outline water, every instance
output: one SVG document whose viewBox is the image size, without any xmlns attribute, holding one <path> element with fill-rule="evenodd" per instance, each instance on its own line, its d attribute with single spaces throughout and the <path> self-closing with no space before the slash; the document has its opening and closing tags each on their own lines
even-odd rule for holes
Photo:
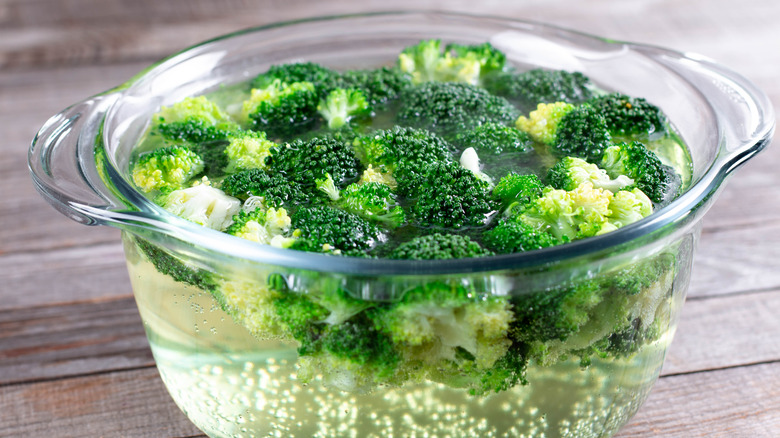
<svg viewBox="0 0 780 438">
<path fill-rule="evenodd" d="M 128 257 L 128 264 L 138 304 L 161 377 L 175 401 L 196 426 L 213 437 L 533 437 L 541 438 L 610 436 L 641 406 L 658 375 L 671 334 L 667 334 L 630 359 L 606 360 L 595 358 L 589 368 L 581 368 L 578 360 L 563 361 L 551 366 L 530 365 L 527 374 L 530 384 L 485 397 L 471 396 L 465 391 L 430 382 L 407 384 L 400 388 L 379 388 L 368 394 L 352 394 L 328 387 L 318 378 L 305 385 L 296 379 L 296 348 L 278 341 L 257 339 L 223 312 L 208 294 L 162 275 L 142 257 Z"/>
</svg>

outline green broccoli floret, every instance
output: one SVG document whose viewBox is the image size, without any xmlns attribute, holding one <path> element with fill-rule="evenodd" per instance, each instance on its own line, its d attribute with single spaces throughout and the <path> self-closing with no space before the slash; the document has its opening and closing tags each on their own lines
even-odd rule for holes
<svg viewBox="0 0 780 438">
<path fill-rule="evenodd" d="M 605 170 L 580 158 L 574 157 L 565 157 L 548 171 L 547 178 L 548 183 L 556 189 L 569 190 L 573 190 L 583 182 L 589 181 L 594 187 L 612 191 L 614 193 L 624 189 L 634 184 L 634 180 L 624 175 L 618 175 L 615 179 L 611 179 Z"/>
<path fill-rule="evenodd" d="M 381 68 L 370 70 L 352 70 L 346 71 L 340 74 L 336 81 L 339 87 L 344 88 L 356 88 L 362 91 L 369 106 L 380 110 L 384 104 L 397 98 L 403 90 L 411 86 L 411 77 L 396 67 L 381 67 Z"/>
<path fill-rule="evenodd" d="M 405 185 L 399 185 L 400 193 L 408 193 L 414 200 L 411 209 L 413 219 L 422 227 L 458 229 L 465 227 L 480 227 L 486 224 L 490 215 L 499 207 L 491 195 L 491 185 L 478 177 L 471 171 L 455 163 L 447 162 L 433 162 L 421 168 L 415 177 L 407 179 Z"/>
<path fill-rule="evenodd" d="M 195 223 L 217 230 L 223 230 L 231 223 L 233 216 L 237 214 L 241 206 L 241 201 L 228 195 L 207 183 L 203 183 L 192 187 L 163 192 L 155 199 L 155 203 L 177 216 Z"/>
<path fill-rule="evenodd" d="M 188 97 L 179 102 L 167 107 L 163 107 L 152 117 L 153 125 L 153 129 L 161 125 L 179 124 L 184 127 L 186 122 L 198 122 L 197 125 L 204 127 L 220 127 L 228 130 L 237 128 L 237 125 L 214 103 L 204 96 Z M 189 142 L 194 140 L 187 139 Z"/>
<path fill-rule="evenodd" d="M 374 131 L 375 132 L 357 137 L 353 143 L 356 154 L 364 165 L 376 167 L 375 172 L 387 174 L 394 179 L 401 178 L 407 173 L 417 171 L 425 164 L 435 161 L 453 161 L 451 146 L 440 137 L 426 130 L 395 126 L 391 129 Z"/>
<path fill-rule="evenodd" d="M 287 83 L 277 79 L 265 87 L 258 89 L 252 89 L 250 98 L 244 102 L 242 116 L 251 129 L 265 132 L 270 138 L 288 138 L 297 133 L 311 129 L 316 121 L 318 98 L 314 85 L 310 82 L 299 82 Z"/>
<path fill-rule="evenodd" d="M 442 50 L 441 40 L 424 40 L 415 45 L 405 48 L 399 56 L 399 66 L 402 71 L 410 74 L 415 84 L 432 81 L 449 82 L 460 82 L 474 84 L 478 84 L 482 76 L 504 68 L 506 55 L 488 43 L 473 45 L 449 44 Z"/>
<path fill-rule="evenodd" d="M 267 139 L 266 134 L 262 132 L 246 131 L 237 131 L 226 137 L 229 143 L 225 148 L 225 152 L 228 162 L 226 169 L 227 174 L 232 174 L 238 171 L 246 169 L 262 168 L 266 167 L 265 160 L 270 154 L 270 149 L 276 146 L 275 143 Z"/>
<path fill-rule="evenodd" d="M 455 259 L 490 256 L 494 254 L 492 251 L 482 248 L 479 243 L 472 240 L 466 235 L 434 233 L 430 235 L 416 237 L 399 245 L 387 257 L 391 259 L 422 260 L 432 260 Z"/>
<path fill-rule="evenodd" d="M 557 138 L 557 131 L 563 117 L 574 109 L 574 105 L 564 102 L 555 102 L 553 103 L 541 103 L 526 116 L 521 116 L 517 119 L 515 124 L 518 129 L 529 134 L 535 140 L 549 146 L 555 145 Z"/>
<path fill-rule="evenodd" d="M 317 107 L 317 111 L 325 118 L 329 129 L 339 129 L 352 119 L 369 115 L 371 112 L 371 108 L 368 103 L 364 94 L 361 90 L 353 88 L 348 89 L 336 88 L 328 93 L 326 97 L 320 101 Z"/>
<path fill-rule="evenodd" d="M 209 120 L 191 118 L 186 120 L 172 122 L 158 123 L 156 127 L 157 132 L 166 139 L 174 141 L 181 141 L 196 144 L 226 140 L 230 134 L 239 129 L 237 124 L 230 122 L 218 122 L 213 126 Z"/>
<path fill-rule="evenodd" d="M 637 221 L 650 215 L 653 211 L 653 206 L 651 200 L 640 190 L 636 188 L 629 190 L 623 190 L 616 193 L 610 201 L 609 206 L 610 212 L 608 216 L 608 221 L 616 227 L 619 228 Z"/>
<path fill-rule="evenodd" d="M 184 187 L 194 176 L 202 172 L 205 166 L 201 157 L 185 146 L 172 145 L 139 155 L 133 167 L 132 174 L 133 182 L 145 192 L 167 188 L 176 189 Z"/>
<path fill-rule="evenodd" d="M 592 98 L 587 102 L 605 117 L 609 131 L 616 137 L 639 140 L 645 140 L 651 137 L 660 136 L 668 132 L 668 123 L 666 117 L 658 107 L 641 98 L 636 98 L 618 93 L 612 93 Z"/>
<path fill-rule="evenodd" d="M 352 364 L 367 367 L 375 374 L 375 380 L 380 382 L 384 379 L 393 375 L 401 358 L 389 336 L 376 329 L 372 321 L 362 314 L 358 315 L 338 325 L 332 325 L 327 328 L 320 339 L 322 350 L 329 353 L 335 357 L 348 360 Z"/>
<path fill-rule="evenodd" d="M 233 216 L 233 221 L 231 225 L 226 228 L 225 233 L 255 242 L 281 248 L 288 248 L 293 244 L 294 238 L 287 237 L 289 231 L 290 231 L 291 219 L 284 208 L 279 208 L 267 207 L 261 204 L 255 205 L 248 204 L 237 215 Z"/>
<path fill-rule="evenodd" d="M 283 83 L 291 84 L 298 82 L 307 82 L 312 84 L 317 91 L 317 95 L 321 97 L 328 91 L 336 86 L 337 80 L 339 73 L 335 71 L 316 63 L 308 62 L 302 62 L 300 63 L 292 63 L 273 65 L 265 72 L 254 78 L 251 84 L 252 88 L 262 89 L 267 87 L 277 80 Z"/>
<path fill-rule="evenodd" d="M 466 45 L 451 43 L 445 47 L 445 53 L 449 54 L 453 57 L 457 59 L 477 61 L 480 67 L 479 71 L 480 79 L 489 74 L 503 70 L 506 63 L 506 55 L 487 42 L 477 45 Z"/>
<path fill-rule="evenodd" d="M 522 175 L 512 172 L 500 179 L 493 189 L 493 196 L 500 201 L 504 208 L 514 203 L 527 204 L 541 196 L 544 185 L 537 175 L 531 174 Z"/>
<path fill-rule="evenodd" d="M 298 205 L 304 205 L 321 201 L 313 194 L 302 188 L 298 183 L 287 180 L 284 176 L 277 174 L 272 174 L 262 169 L 249 169 L 229 175 L 222 181 L 221 188 L 225 193 L 245 201 L 251 197 L 261 197 L 264 204 L 271 207 L 293 209 Z"/>
<path fill-rule="evenodd" d="M 495 227 L 484 233 L 483 238 L 485 246 L 498 253 L 505 254 L 528 251 L 549 247 L 558 244 L 557 240 L 550 234 L 539 230 L 522 222 L 508 221 L 502 218 Z"/>
<path fill-rule="evenodd" d="M 282 175 L 289 180 L 297 183 L 307 189 L 315 189 L 317 179 L 323 179 L 329 174 L 333 179 L 338 187 L 344 187 L 358 179 L 362 171 L 362 167 L 349 144 L 334 138 L 316 137 L 308 140 L 299 139 L 276 147 L 271 150 L 271 154 L 266 160 L 269 172 Z"/>
<path fill-rule="evenodd" d="M 293 249 L 316 252 L 331 252 L 350 253 L 360 251 L 367 252 L 380 243 L 386 238 L 377 226 L 357 215 L 337 208 L 326 206 L 314 206 L 312 207 L 300 207 L 292 216 L 292 228 L 298 230 L 299 237 L 293 245 Z"/>
<path fill-rule="evenodd" d="M 590 99 L 593 95 L 594 86 L 588 77 L 579 72 L 570 72 L 559 70 L 552 70 L 535 69 L 524 72 L 506 71 L 489 75 L 484 78 L 484 87 L 493 94 L 507 98 L 522 107 L 533 108 L 539 103 L 545 103 L 564 102 L 574 104 L 578 104 Z"/>
<path fill-rule="evenodd" d="M 505 99 L 491 94 L 483 88 L 465 83 L 449 82 L 429 82 L 408 89 L 402 94 L 400 107 L 397 116 L 397 122 L 402 125 L 428 129 L 447 138 L 454 139 L 458 133 L 467 131 L 488 122 L 510 125 L 520 116 L 518 110 Z"/>
<path fill-rule="evenodd" d="M 388 185 L 376 182 L 367 182 L 361 184 L 353 183 L 340 192 L 337 205 L 347 211 L 358 215 L 366 219 L 380 223 L 387 227 L 394 228 L 401 226 L 406 222 L 406 213 L 399 204 L 397 198 Z"/>
<path fill-rule="evenodd" d="M 657 205 L 665 205 L 677 196 L 681 188 L 681 176 L 670 166 L 663 164 L 656 154 L 648 149 L 641 142 L 635 142 L 617 144 L 606 149 L 600 165 L 611 177 L 615 178 L 621 175 L 625 175 L 634 180 L 637 188 L 641 190 Z"/>
<path fill-rule="evenodd" d="M 218 283 L 211 272 L 203 269 L 188 265 L 166 251 L 162 247 L 155 245 L 148 241 L 135 236 L 134 240 L 139 250 L 154 266 L 157 271 L 162 274 L 171 277 L 173 280 L 194 286 L 205 291 L 213 291 Z"/>
<path fill-rule="evenodd" d="M 327 309 L 309 299 L 307 295 L 288 291 L 278 291 L 278 295 L 272 302 L 274 314 L 283 325 L 286 332 L 290 333 L 292 337 L 300 343 L 298 352 L 302 355 L 315 353 L 319 348 L 317 344 L 324 328 L 322 323 L 329 313 Z"/>
<path fill-rule="evenodd" d="M 463 148 L 472 147 L 483 157 L 489 154 L 505 156 L 512 153 L 525 153 L 533 150 L 530 135 L 513 127 L 493 122 L 487 122 L 470 130 L 457 134 L 454 142 Z"/>
</svg>

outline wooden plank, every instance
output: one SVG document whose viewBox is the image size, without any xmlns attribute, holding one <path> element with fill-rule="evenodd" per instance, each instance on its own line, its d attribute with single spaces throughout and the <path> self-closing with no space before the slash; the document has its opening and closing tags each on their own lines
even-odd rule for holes
<svg viewBox="0 0 780 438">
<path fill-rule="evenodd" d="M 141 320 L 132 297 L 119 299 L 7 310 L 0 310 L 0 386 L 5 384 L 94 373 L 112 370 L 154 366 L 153 361 Z"/>
<path fill-rule="evenodd" d="M 729 438 L 737 437 L 768 438 L 780 437 L 780 362 L 661 378 L 652 391 L 648 400 L 638 413 L 621 432 L 615 438 L 678 437 L 696 437 Z"/>
<path fill-rule="evenodd" d="M 55 435 L 59 437 L 109 436 L 136 437 L 165 437 L 201 435 L 176 406 L 167 394 L 155 367 L 146 367 L 139 369 L 116 373 L 86 376 L 33 384 L 0 386 L 0 436 L 20 436 L 39 437 Z"/>
<path fill-rule="evenodd" d="M 51 251 L 22 253 L 0 256 L 0 281 L 3 299 L 0 303 L 0 309 L 5 310 L 78 301 L 95 300 L 131 296 L 131 289 L 121 244 L 117 243 L 87 247 L 81 246 Z"/>
</svg>

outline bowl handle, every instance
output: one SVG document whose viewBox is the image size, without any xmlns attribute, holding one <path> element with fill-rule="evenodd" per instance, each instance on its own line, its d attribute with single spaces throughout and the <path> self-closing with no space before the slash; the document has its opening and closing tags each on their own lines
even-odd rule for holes
<svg viewBox="0 0 780 438">
<path fill-rule="evenodd" d="M 104 223 L 99 216 L 87 213 L 91 211 L 105 211 L 129 204 L 119 194 L 109 188 L 100 177 L 103 165 L 96 162 L 97 157 L 104 154 L 96 153 L 96 148 L 102 150 L 101 128 L 106 111 L 119 97 L 120 93 L 115 92 L 96 96 L 72 106 L 49 119 L 35 136 L 28 153 L 28 165 L 36 188 L 49 203 L 62 213 L 77 222 L 89 225 Z"/>
</svg>

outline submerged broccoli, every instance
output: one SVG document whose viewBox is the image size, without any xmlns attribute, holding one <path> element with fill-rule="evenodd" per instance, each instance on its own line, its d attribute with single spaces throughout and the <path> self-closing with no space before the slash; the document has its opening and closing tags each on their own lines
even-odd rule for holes
<svg viewBox="0 0 780 438">
<path fill-rule="evenodd" d="M 456 135 L 454 142 L 462 147 L 473 147 L 478 152 L 482 154 L 505 155 L 513 153 L 525 153 L 532 150 L 531 139 L 528 133 L 519 130 L 513 127 L 493 122 L 487 122 L 472 129 Z"/>
<path fill-rule="evenodd" d="M 430 235 L 416 237 L 409 241 L 402 243 L 389 254 L 388 258 L 395 259 L 420 260 L 433 260 L 454 259 L 478 257 L 493 255 L 492 251 L 483 248 L 476 242 L 464 235 L 435 233 Z"/>
<path fill-rule="evenodd" d="M 531 174 L 523 175 L 512 172 L 500 179 L 493 189 L 493 196 L 499 200 L 504 208 L 514 203 L 527 204 L 541 196 L 544 185 L 538 176 Z"/>
<path fill-rule="evenodd" d="M 316 120 L 318 98 L 314 85 L 310 82 L 295 82 L 289 83 L 276 79 L 263 88 L 252 89 L 249 99 L 244 102 L 242 115 L 251 129 L 264 132 L 272 138 L 287 138 L 298 132 L 305 131 L 312 128 Z"/>
<path fill-rule="evenodd" d="M 286 236 L 290 230 L 291 220 L 284 208 L 277 209 L 272 207 L 267 208 L 261 203 L 254 205 L 248 202 L 238 214 L 233 217 L 233 223 L 224 231 L 229 234 L 258 243 L 270 245 L 275 247 L 286 248 L 293 244 L 294 239 Z"/>
<path fill-rule="evenodd" d="M 161 193 L 154 201 L 168 211 L 182 218 L 206 227 L 221 231 L 225 229 L 232 221 L 233 216 L 238 213 L 242 203 L 237 199 L 227 195 L 222 191 L 206 183 L 187 188 L 174 190 Z"/>
<path fill-rule="evenodd" d="M 596 165 L 579 158 L 573 157 L 565 157 L 548 171 L 547 179 L 550 185 L 557 189 L 568 190 L 573 190 L 582 183 L 588 181 L 596 188 L 608 190 L 612 191 L 613 193 L 626 188 L 634 184 L 634 180 L 624 175 L 617 175 L 616 179 L 611 179 L 607 172 Z"/>
<path fill-rule="evenodd" d="M 666 133 L 668 123 L 665 116 L 659 108 L 642 98 L 635 98 L 618 93 L 612 93 L 592 98 L 587 102 L 606 118 L 608 128 L 613 136 L 632 139 L 645 140 L 652 136 L 659 136 Z"/>
<path fill-rule="evenodd" d="M 681 187 L 681 177 L 672 167 L 662 163 L 656 154 L 648 149 L 641 143 L 635 141 L 630 143 L 621 143 L 607 148 L 601 161 L 600 165 L 611 177 L 619 177 L 619 175 L 625 175 L 634 180 L 637 188 L 641 189 L 656 205 L 665 205 L 678 195 Z"/>
<path fill-rule="evenodd" d="M 345 210 L 372 221 L 378 222 L 387 227 L 394 228 L 401 226 L 406 222 L 406 213 L 400 205 L 396 196 L 388 185 L 377 182 L 366 182 L 361 184 L 355 183 L 349 185 L 339 194 L 338 205 Z"/>
<path fill-rule="evenodd" d="M 305 188 L 314 189 L 317 180 L 330 175 L 338 187 L 343 187 L 357 180 L 361 173 L 362 168 L 351 147 L 344 142 L 334 138 L 317 137 L 307 140 L 296 140 L 276 147 L 271 150 L 271 154 L 266 161 L 269 172 L 282 175 L 289 180 L 300 184 Z"/>
<path fill-rule="evenodd" d="M 351 88 L 349 89 L 337 88 L 328 93 L 326 97 L 321 101 L 317 107 L 318 112 L 324 117 L 330 129 L 339 129 L 352 119 L 367 115 L 372 111 L 362 90 Z"/>
<path fill-rule="evenodd" d="M 261 74 L 254 78 L 251 84 L 252 88 L 263 89 L 271 85 L 276 81 L 290 84 L 307 82 L 312 84 L 317 91 L 318 96 L 322 95 L 333 87 L 333 83 L 339 75 L 339 73 L 321 65 L 310 62 L 302 62 L 300 63 L 290 63 L 271 66 L 266 72 Z"/>
<path fill-rule="evenodd" d="M 484 233 L 483 237 L 484 245 L 498 253 L 506 254 L 529 251 L 549 247 L 558 244 L 557 239 L 550 234 L 525 223 L 516 221 L 509 221 L 505 219 L 501 219 L 495 227 Z"/>
<path fill-rule="evenodd" d="M 283 206 L 289 209 L 293 209 L 299 205 L 305 205 L 319 202 L 315 194 L 303 189 L 300 184 L 290 181 L 280 174 L 272 174 L 262 169 L 248 169 L 228 176 L 221 182 L 221 189 L 227 194 L 243 200 L 253 197 L 260 197 L 266 205 L 278 208 Z"/>
<path fill-rule="evenodd" d="M 203 171 L 204 165 L 202 158 L 185 146 L 172 145 L 148 152 L 139 156 L 133 167 L 132 174 L 133 181 L 138 187 L 147 192 L 167 188 L 175 189 L 184 187 L 193 177 Z"/>
<path fill-rule="evenodd" d="M 411 75 L 413 82 L 417 84 L 430 81 L 451 82 L 459 82 L 473 84 L 478 84 L 482 76 L 494 71 L 503 69 L 505 61 L 505 55 L 487 43 L 479 45 L 469 45 L 451 44 L 446 46 L 442 52 L 441 40 L 424 40 L 416 45 L 405 48 L 399 56 L 399 66 L 401 70 Z"/>
<path fill-rule="evenodd" d="M 232 174 L 238 171 L 247 169 L 262 168 L 266 167 L 265 160 L 270 154 L 270 149 L 277 144 L 267 139 L 264 132 L 240 131 L 232 134 L 227 137 L 229 143 L 225 148 L 225 152 L 228 163 L 225 169 L 227 173 Z"/>
<path fill-rule="evenodd" d="M 496 95 L 504 97 L 524 108 L 532 108 L 541 103 L 565 102 L 572 104 L 578 104 L 590 99 L 593 95 L 594 86 L 586 76 L 579 72 L 569 72 L 561 70 L 552 70 L 535 69 L 523 72 L 507 71 L 489 75 L 484 80 L 484 85 L 487 90 Z"/>
<path fill-rule="evenodd" d="M 299 237 L 291 248 L 307 251 L 355 254 L 355 250 L 367 251 L 384 241 L 385 237 L 379 227 L 357 215 L 337 208 L 326 206 L 314 206 L 312 207 L 300 207 L 292 216 L 292 228 L 298 230 Z"/>
<path fill-rule="evenodd" d="M 383 67 L 373 70 L 349 70 L 340 74 L 335 82 L 342 88 L 354 88 L 360 90 L 364 95 L 367 102 L 370 107 L 381 108 L 389 101 L 396 99 L 402 91 L 411 86 L 411 77 L 397 68 L 391 67 Z"/>
<path fill-rule="evenodd" d="M 455 138 L 457 134 L 489 122 L 510 125 L 516 120 L 519 114 L 518 110 L 505 99 L 491 94 L 483 88 L 465 83 L 449 82 L 429 82 L 408 89 L 401 95 L 401 103 L 397 116 L 397 122 L 402 125 L 411 126 L 430 130 L 447 138 Z"/>
</svg>

